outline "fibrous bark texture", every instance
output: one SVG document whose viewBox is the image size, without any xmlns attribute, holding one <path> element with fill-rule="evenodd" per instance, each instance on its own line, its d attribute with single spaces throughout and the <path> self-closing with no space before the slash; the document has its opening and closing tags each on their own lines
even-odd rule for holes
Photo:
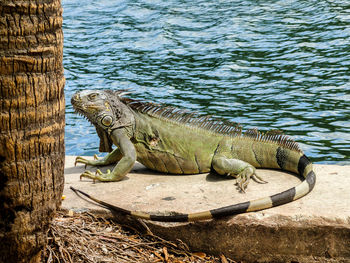
<svg viewBox="0 0 350 263">
<path fill-rule="evenodd" d="M 40 262 L 40 252 L 45 244 L 48 227 L 56 209 L 60 205 L 64 179 L 63 175 L 64 169 L 64 81 L 62 59 L 63 40 L 62 27 L 62 8 L 59 0 L 16 1 L 0 0 L 0 7 L 0 166 L 0 262 Z"/>
</svg>

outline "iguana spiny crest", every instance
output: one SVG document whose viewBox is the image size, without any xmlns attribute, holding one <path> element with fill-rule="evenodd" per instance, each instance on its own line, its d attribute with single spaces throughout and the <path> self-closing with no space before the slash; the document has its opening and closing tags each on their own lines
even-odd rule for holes
<svg viewBox="0 0 350 263">
<path fill-rule="evenodd" d="M 123 95 L 129 93 L 124 91 L 119 91 L 105 90 L 101 91 L 97 90 L 87 90 L 78 93 L 73 96 L 71 102 L 76 112 L 86 117 L 98 129 L 103 129 L 110 132 L 111 130 L 122 127 L 130 126 L 134 123 L 134 119 L 130 109 L 162 120 L 176 123 L 190 128 L 201 129 L 213 133 L 232 137 L 237 136 L 251 139 L 257 141 L 263 141 L 275 143 L 292 150 L 302 152 L 299 146 L 295 141 L 278 130 L 272 130 L 265 133 L 260 132 L 256 128 L 252 129 L 248 129 L 245 133 L 242 133 L 242 127 L 237 123 L 217 118 L 210 115 L 202 115 L 198 113 L 180 109 L 175 107 L 168 107 L 150 102 L 141 101 L 123 97 Z"/>
</svg>

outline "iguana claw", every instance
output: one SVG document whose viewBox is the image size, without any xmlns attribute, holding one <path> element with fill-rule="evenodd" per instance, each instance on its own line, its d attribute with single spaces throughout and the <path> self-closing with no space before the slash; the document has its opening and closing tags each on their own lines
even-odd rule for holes
<svg viewBox="0 0 350 263">
<path fill-rule="evenodd" d="M 90 171 L 86 170 L 85 172 L 80 175 L 80 180 L 84 177 L 91 178 L 92 180 L 95 175 Z"/>
<path fill-rule="evenodd" d="M 112 161 L 111 160 L 113 157 L 113 154 L 110 154 L 103 158 L 99 158 L 96 154 L 93 156 L 93 160 L 89 160 L 80 156 L 76 157 L 75 162 L 75 166 L 79 163 L 85 164 L 85 169 L 87 165 L 94 166 L 103 166 L 108 165 L 112 163 L 117 163 L 117 159 L 115 162 L 113 158 Z"/>
<path fill-rule="evenodd" d="M 94 156 L 94 160 L 89 160 L 79 156 L 77 158 L 76 156 L 75 165 L 76 167 L 77 163 L 80 163 L 85 164 L 85 170 L 87 166 L 88 165 L 95 166 L 104 165 L 103 161 L 98 158 L 96 154 Z"/>
<path fill-rule="evenodd" d="M 118 181 L 121 179 L 117 180 L 114 180 L 112 176 L 111 178 L 111 172 L 109 169 L 105 172 L 107 173 L 102 173 L 98 168 L 95 172 L 95 173 L 92 172 L 87 170 L 83 173 L 80 175 L 80 179 L 84 178 L 83 177 L 92 179 L 95 184 L 95 182 L 96 180 L 101 181 Z"/>
<path fill-rule="evenodd" d="M 85 164 L 85 169 L 86 167 L 86 165 L 90 163 L 91 161 L 88 160 L 80 156 L 77 156 L 75 160 L 74 166 L 75 165 L 76 167 L 77 163 L 81 163 Z"/>
<path fill-rule="evenodd" d="M 88 170 L 86 170 L 80 175 L 80 179 L 84 178 L 83 177 L 92 179 L 95 183 L 96 180 L 101 181 L 107 182 L 108 181 L 120 181 L 124 176 L 125 175 L 120 175 L 112 174 L 110 170 L 108 169 L 106 173 L 102 173 L 98 168 L 94 173 Z M 112 161 L 118 161 L 113 158 L 117 155 L 118 157 L 118 152 L 113 153 L 113 151 L 111 154 L 107 155 L 108 158 L 105 157 L 100 159 L 98 157 L 95 153 L 94 158 L 94 160 L 89 160 L 79 156 L 75 158 L 75 165 L 79 163 L 85 164 L 85 170 L 87 166 L 87 165 L 96 166 L 101 166 L 108 165 L 111 160 L 112 157 Z"/>
<path fill-rule="evenodd" d="M 257 175 L 258 174 L 254 174 L 253 173 L 252 178 L 255 182 L 262 184 L 264 184 L 268 183 L 268 182 L 262 179 L 263 178 Z"/>
<path fill-rule="evenodd" d="M 262 177 L 257 176 L 255 172 L 255 168 L 249 166 L 245 168 L 236 176 L 236 181 L 238 186 L 241 191 L 245 193 L 245 189 L 246 190 L 249 183 L 250 179 L 251 178 L 257 182 L 260 183 L 268 183 L 261 178 Z"/>
<path fill-rule="evenodd" d="M 243 172 L 245 171 L 241 172 L 241 173 L 237 175 L 236 181 L 240 190 L 244 193 L 245 193 L 245 189 L 246 190 L 249 183 L 250 179 L 251 176 L 246 174 L 246 173 Z"/>
<path fill-rule="evenodd" d="M 245 169 L 240 173 L 238 174 L 236 179 L 238 186 L 241 191 L 245 193 L 245 189 L 246 190 L 249 183 L 250 179 L 251 178 L 258 183 L 263 184 L 269 183 L 268 182 L 264 180 L 259 176 L 255 174 L 256 173 L 251 174 Z"/>
</svg>

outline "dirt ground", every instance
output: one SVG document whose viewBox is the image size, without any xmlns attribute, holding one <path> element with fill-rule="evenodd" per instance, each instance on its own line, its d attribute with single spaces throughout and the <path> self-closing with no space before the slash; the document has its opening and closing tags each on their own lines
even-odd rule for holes
<svg viewBox="0 0 350 263">
<path fill-rule="evenodd" d="M 202 252 L 193 252 L 189 250 L 188 246 L 180 240 L 170 242 L 163 239 L 152 234 L 144 234 L 135 229 L 115 223 L 112 217 L 108 217 L 91 212 L 75 213 L 71 211 L 61 210 L 57 214 L 53 221 L 50 229 L 48 233 L 48 243 L 44 252 L 42 262 L 49 263 L 68 263 L 87 262 L 87 263 L 98 262 L 104 263 L 111 262 L 172 262 L 176 263 L 199 262 L 219 262 L 223 263 L 236 262 L 222 255 L 218 257 L 208 255 Z"/>
</svg>

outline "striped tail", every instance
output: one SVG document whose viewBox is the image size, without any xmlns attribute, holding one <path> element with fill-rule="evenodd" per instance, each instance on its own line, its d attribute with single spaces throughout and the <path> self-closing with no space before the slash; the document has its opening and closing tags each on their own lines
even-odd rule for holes
<svg viewBox="0 0 350 263">
<path fill-rule="evenodd" d="M 152 215 L 137 211 L 132 211 L 121 208 L 97 199 L 77 189 L 70 187 L 77 195 L 79 193 L 94 201 L 98 204 L 112 211 L 136 217 L 153 221 L 170 222 L 181 222 L 196 221 L 235 215 L 247 212 L 257 211 L 278 206 L 284 204 L 291 202 L 300 198 L 311 192 L 316 182 L 316 176 L 312 168 L 312 164 L 306 156 L 302 155 L 298 162 L 298 172 L 304 179 L 300 185 L 274 195 L 263 198 L 236 204 L 202 212 L 187 214 L 156 215 Z"/>
</svg>

